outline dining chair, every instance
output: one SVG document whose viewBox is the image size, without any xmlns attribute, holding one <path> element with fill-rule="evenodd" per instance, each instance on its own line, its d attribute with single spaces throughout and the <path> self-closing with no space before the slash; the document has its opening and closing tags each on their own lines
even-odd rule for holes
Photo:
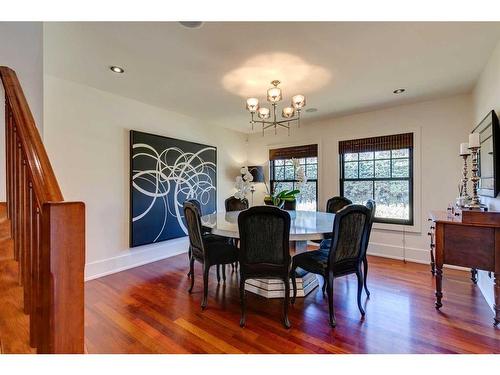
<svg viewBox="0 0 500 375">
<path fill-rule="evenodd" d="M 335 328 L 336 324 L 333 301 L 333 294 L 334 278 L 335 278 L 355 273 L 358 281 L 357 302 L 360 313 L 363 317 L 366 313 L 361 305 L 361 295 L 363 287 L 363 274 L 361 268 L 361 264 L 364 258 L 366 249 L 365 242 L 367 238 L 366 233 L 368 229 L 371 212 L 365 205 L 356 205 L 352 204 L 345 207 L 336 213 L 333 225 L 331 245 L 329 249 L 321 249 L 302 253 L 294 256 L 291 273 L 293 289 L 292 305 L 295 301 L 297 292 L 295 270 L 299 267 L 306 271 L 316 274 L 322 275 L 327 282 L 327 291 L 329 311 L 329 321 L 331 326 Z"/>
<path fill-rule="evenodd" d="M 238 217 L 238 224 L 240 239 L 239 259 L 240 265 L 240 295 L 241 313 L 240 326 L 244 327 L 246 320 L 246 307 L 245 284 L 246 280 L 254 278 L 269 279 L 281 279 L 284 284 L 283 323 L 286 328 L 290 328 L 290 322 L 288 318 L 288 310 L 290 294 L 290 278 L 291 258 L 289 250 L 290 216 L 288 212 L 272 206 L 257 206 L 241 212 Z"/>
<path fill-rule="evenodd" d="M 326 207 L 326 212 L 334 214 L 346 206 L 353 203 L 351 200 L 345 197 L 341 196 L 335 196 L 327 200 Z M 312 240 L 312 242 L 319 243 L 321 248 L 330 248 L 332 233 L 324 233 L 324 239 L 320 240 Z M 324 296 L 326 289 L 326 278 L 323 281 L 322 292 Z"/>
<path fill-rule="evenodd" d="M 247 199 L 246 198 L 239 200 L 241 199 L 235 198 L 233 195 L 225 200 L 225 208 L 226 212 L 235 211 L 241 211 L 245 210 L 249 208 L 249 203 Z"/>
<path fill-rule="evenodd" d="M 326 210 L 325 212 L 334 214 L 346 206 L 353 203 L 350 199 L 340 196 L 335 196 L 327 200 L 326 206 Z M 320 244 L 324 241 L 324 247 L 329 247 L 329 241 L 331 238 L 331 232 L 324 235 L 324 240 L 314 240 L 312 241 Z"/>
<path fill-rule="evenodd" d="M 249 208 L 249 203 L 247 199 L 245 198 L 241 200 L 236 198 L 233 195 L 225 200 L 225 206 L 226 212 L 237 211 L 241 211 L 245 210 Z M 233 241 L 235 246 L 238 247 L 239 241 L 238 239 L 229 239 Z M 232 265 L 233 270 L 238 268 L 238 262 L 236 262 L 236 263 Z M 223 272 L 225 275 L 225 270 Z"/>
<path fill-rule="evenodd" d="M 190 256 L 190 266 L 191 284 L 188 292 L 191 293 L 194 285 L 194 264 L 196 260 L 201 263 L 203 267 L 203 299 L 201 305 L 202 309 L 206 309 L 208 294 L 208 279 L 210 267 L 214 265 L 224 265 L 234 263 L 238 257 L 238 249 L 224 238 L 217 236 L 202 233 L 201 216 L 200 212 L 195 203 L 185 201 L 183 205 L 184 215 L 187 225 L 189 238 Z"/>
<path fill-rule="evenodd" d="M 368 260 L 367 259 L 367 250 L 371 233 L 372 228 L 374 220 L 376 208 L 376 204 L 374 200 L 370 199 L 366 202 L 366 206 L 370 211 L 370 216 L 368 225 L 368 229 L 366 232 L 365 246 L 363 262 L 364 270 L 363 281 L 364 279 L 364 288 L 368 298 L 370 297 L 370 293 L 367 287 Z"/>
</svg>

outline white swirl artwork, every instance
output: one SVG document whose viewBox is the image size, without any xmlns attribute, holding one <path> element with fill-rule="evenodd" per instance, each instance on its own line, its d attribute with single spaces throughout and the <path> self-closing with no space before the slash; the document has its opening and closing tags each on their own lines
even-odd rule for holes
<svg viewBox="0 0 500 375">
<path fill-rule="evenodd" d="M 186 199 L 197 199 L 201 204 L 204 214 L 216 212 L 216 151 L 215 147 L 132 131 L 131 151 L 132 159 L 131 184 L 132 209 L 131 216 L 131 245 L 136 246 L 184 236 L 188 234 L 183 215 L 183 204 Z"/>
</svg>

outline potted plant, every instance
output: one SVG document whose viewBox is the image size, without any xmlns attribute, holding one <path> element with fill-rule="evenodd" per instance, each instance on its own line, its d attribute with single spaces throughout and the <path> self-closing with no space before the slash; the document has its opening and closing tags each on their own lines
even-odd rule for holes
<svg viewBox="0 0 500 375">
<path fill-rule="evenodd" d="M 284 190 L 271 194 L 266 183 L 266 187 L 268 194 L 264 199 L 264 203 L 267 205 L 272 205 L 289 210 L 295 210 L 297 197 L 300 193 L 300 188 L 303 184 L 307 182 L 307 178 L 304 171 L 304 167 L 300 165 L 299 159 L 292 159 L 293 164 L 297 181 L 296 185 L 297 189 L 289 190 Z"/>
</svg>

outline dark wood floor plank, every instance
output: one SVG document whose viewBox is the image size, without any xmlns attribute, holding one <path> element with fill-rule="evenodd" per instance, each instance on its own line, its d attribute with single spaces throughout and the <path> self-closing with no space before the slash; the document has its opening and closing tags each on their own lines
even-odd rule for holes
<svg viewBox="0 0 500 375">
<path fill-rule="evenodd" d="M 268 300 L 247 292 L 247 324 L 245 328 L 239 327 L 239 309 L 238 274 L 227 268 L 228 278 L 226 284 L 217 284 L 214 269 L 210 275 L 208 309 L 201 312 L 202 283 L 200 266 L 196 268 L 195 286 L 192 295 L 187 292 L 188 286 L 186 254 L 171 258 L 94 280 L 86 283 L 86 342 L 89 353 L 371 353 L 500 353 L 500 330 L 492 327 L 492 312 L 477 287 L 471 283 L 467 272 L 450 269 L 445 269 L 443 308 L 438 312 L 434 307 L 434 282 L 428 266 L 369 256 L 370 271 L 368 284 L 371 292 L 371 299 L 362 298 L 367 317 L 361 319 L 356 302 L 356 279 L 352 276 L 336 279 L 334 299 L 338 326 L 333 331 L 328 324 L 328 305 L 319 288 L 303 299 L 299 299 L 289 311 L 292 328 L 287 331 L 281 324 L 282 300 Z"/>
</svg>

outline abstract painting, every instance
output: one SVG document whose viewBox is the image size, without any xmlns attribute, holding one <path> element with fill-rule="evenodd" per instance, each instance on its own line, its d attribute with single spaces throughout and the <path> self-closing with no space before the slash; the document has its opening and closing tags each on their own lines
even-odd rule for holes
<svg viewBox="0 0 500 375">
<path fill-rule="evenodd" d="M 196 199 L 201 203 L 203 215 L 216 212 L 217 152 L 216 147 L 131 130 L 130 135 L 130 247 L 138 246 L 186 236 L 188 232 L 183 215 L 183 204 L 186 199 Z"/>
</svg>

